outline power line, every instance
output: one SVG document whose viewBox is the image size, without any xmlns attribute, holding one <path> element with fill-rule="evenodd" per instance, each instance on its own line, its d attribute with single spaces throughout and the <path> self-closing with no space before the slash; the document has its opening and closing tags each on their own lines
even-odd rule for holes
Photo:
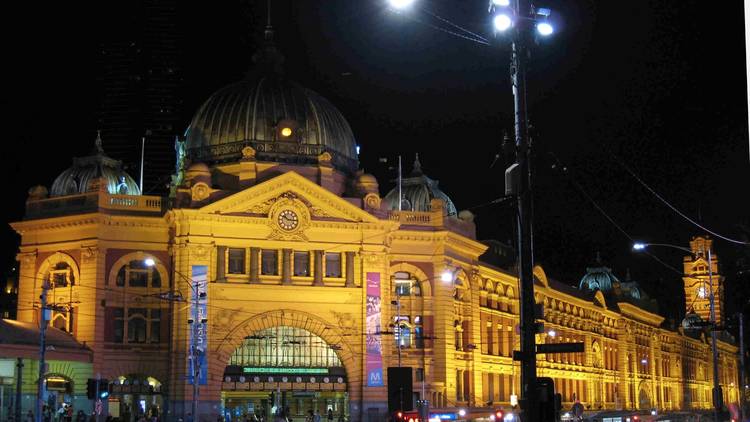
<svg viewBox="0 0 750 422">
<path fill-rule="evenodd" d="M 610 156 L 627 172 L 646 189 L 660 201 L 680 216 L 695 226 L 716 237 L 736 244 L 745 245 L 750 245 L 750 242 L 733 239 L 722 235 L 713 231 L 697 222 L 678 209 L 647 184 L 628 166 L 616 155 L 610 150 L 605 148 Z"/>
</svg>

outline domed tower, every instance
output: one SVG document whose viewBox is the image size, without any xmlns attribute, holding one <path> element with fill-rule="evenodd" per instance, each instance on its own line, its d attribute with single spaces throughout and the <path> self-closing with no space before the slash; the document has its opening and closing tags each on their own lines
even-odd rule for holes
<svg viewBox="0 0 750 422">
<path fill-rule="evenodd" d="M 339 110 L 319 94 L 285 78 L 281 71 L 283 56 L 277 51 L 273 42 L 273 32 L 269 25 L 266 30 L 264 46 L 253 57 L 256 67 L 245 79 L 222 88 L 209 97 L 198 110 L 187 129 L 184 147 L 187 162 L 202 162 L 208 165 L 218 186 L 223 189 L 231 189 L 233 176 L 237 181 L 237 189 L 253 184 L 255 180 L 274 175 L 292 168 L 305 177 L 313 178 L 315 167 L 321 165 L 341 174 L 341 179 L 353 176 L 359 166 L 355 140 L 350 126 Z M 332 174 L 329 179 L 337 179 Z"/>
<path fill-rule="evenodd" d="M 439 182 L 430 178 L 422 173 L 421 164 L 417 154 L 411 174 L 401 180 L 401 209 L 407 211 L 413 211 L 426 212 L 431 211 L 431 203 L 432 199 L 440 199 L 444 201 L 445 211 L 445 215 L 450 216 L 457 216 L 457 211 L 454 204 L 447 194 L 440 190 L 438 186 Z M 388 210 L 399 210 L 399 189 L 397 185 L 385 196 L 384 201 Z"/>
<path fill-rule="evenodd" d="M 93 151 L 89 156 L 73 159 L 73 165 L 61 173 L 55 180 L 49 193 L 51 197 L 80 194 L 98 190 L 101 183 L 105 184 L 107 192 L 111 194 L 140 195 L 141 191 L 137 183 L 122 169 L 122 162 L 111 158 L 105 155 L 100 134 L 97 134 Z"/>
</svg>

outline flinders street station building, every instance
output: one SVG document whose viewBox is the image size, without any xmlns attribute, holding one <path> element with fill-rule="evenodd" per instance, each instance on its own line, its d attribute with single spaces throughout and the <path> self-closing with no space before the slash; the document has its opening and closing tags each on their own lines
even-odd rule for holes
<svg viewBox="0 0 750 422">
<path fill-rule="evenodd" d="M 269 415 L 282 409 L 300 422 L 310 410 L 350 421 L 383 421 L 388 407 L 388 367 L 410 368 L 412 399 L 428 399 L 432 408 L 512 408 L 519 393 L 520 366 L 511 357 L 519 347 L 519 289 L 511 252 L 499 243 L 478 241 L 472 213 L 458 209 L 415 159 L 399 187 L 387 186 L 359 169 L 356 139 L 343 114 L 324 97 L 283 77 L 269 65 L 214 93 L 196 112 L 183 140 L 176 142 L 177 164 L 169 196 L 144 196 L 119 161 L 106 155 L 106 133 L 95 139 L 89 156 L 76 158 L 50 185 L 30 188 L 23 220 L 10 224 L 20 236 L 18 321 L 1 320 L 0 359 L 20 381 L 23 414 L 34 406 L 39 375 L 39 319 L 48 320 L 44 402 L 58 405 L 64 402 L 90 413 L 94 402 L 87 397 L 87 379 L 106 379 L 110 393 L 103 403 L 106 414 L 128 421 L 152 413 L 168 420 L 189 419 L 196 401 L 200 420 L 239 419 L 248 414 Z M 581 270 L 581 280 L 557 281 L 540 266 L 534 267 L 536 301 L 543 310 L 544 331 L 537 334 L 537 343 L 584 343 L 584 353 L 537 354 L 539 376 L 552 378 L 567 410 L 578 401 L 589 411 L 612 409 L 710 409 L 713 373 L 709 332 L 694 323 L 708 320 L 708 268 L 713 269 L 717 319 L 724 318 L 722 281 L 716 256 L 708 263 L 709 238 L 695 237 L 688 246 L 696 253 L 684 258 L 684 292 L 688 306 L 684 323 L 670 327 L 640 285 L 600 263 Z M 739 403 L 738 343 L 722 332 L 719 341 L 719 377 L 725 404 Z M 40 312 L 40 296 L 46 291 L 47 312 Z"/>
</svg>

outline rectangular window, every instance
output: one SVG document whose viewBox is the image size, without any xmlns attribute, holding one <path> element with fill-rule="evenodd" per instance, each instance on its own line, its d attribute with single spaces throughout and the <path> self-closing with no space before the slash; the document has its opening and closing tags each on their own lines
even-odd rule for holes
<svg viewBox="0 0 750 422">
<path fill-rule="evenodd" d="M 115 343 L 124 343 L 124 308 L 114 308 L 113 311 L 114 324 L 113 325 L 113 338 Z"/>
<path fill-rule="evenodd" d="M 145 343 L 147 339 L 146 330 L 147 332 L 146 315 L 146 308 L 132 308 L 128 310 L 128 343 Z"/>
<path fill-rule="evenodd" d="M 245 274 L 245 249 L 239 248 L 228 248 L 228 274 Z"/>
<path fill-rule="evenodd" d="M 416 326 L 415 329 L 415 347 L 418 348 L 424 348 L 424 340 L 423 327 L 421 326 Z"/>
<path fill-rule="evenodd" d="M 416 368 L 415 373 L 415 377 L 418 382 L 424 381 L 424 369 L 422 368 Z"/>
<path fill-rule="evenodd" d="M 161 310 L 155 309 L 150 309 L 150 322 L 149 343 L 160 343 L 161 325 L 160 317 L 161 315 Z"/>
<path fill-rule="evenodd" d="M 325 253 L 325 271 L 326 277 L 338 278 L 342 278 L 341 253 Z"/>
<path fill-rule="evenodd" d="M 294 252 L 293 265 L 293 272 L 294 276 L 300 276 L 305 277 L 310 275 L 310 256 L 309 252 L 303 252 L 298 251 Z"/>
<path fill-rule="evenodd" d="M 278 275 L 278 251 L 274 250 L 262 250 L 261 255 L 261 275 Z"/>
<path fill-rule="evenodd" d="M 409 296 L 411 292 L 411 284 L 412 284 L 411 280 L 398 280 L 398 278 L 395 282 L 396 286 L 396 295 L 401 296 Z"/>
</svg>

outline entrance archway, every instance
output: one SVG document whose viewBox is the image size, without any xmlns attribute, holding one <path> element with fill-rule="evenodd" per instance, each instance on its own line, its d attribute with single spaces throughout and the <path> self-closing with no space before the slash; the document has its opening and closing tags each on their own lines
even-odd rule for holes
<svg viewBox="0 0 750 422">
<path fill-rule="evenodd" d="M 278 325 L 252 332 L 246 336 L 231 356 L 224 372 L 221 396 L 225 419 L 229 421 L 242 420 L 248 415 L 256 414 L 270 421 L 276 414 L 284 414 L 291 420 L 302 421 L 309 412 L 319 413 L 324 420 L 330 411 L 336 420 L 342 415 L 349 420 L 348 409 L 347 374 L 338 352 L 343 348 L 340 344 L 330 344 L 314 333 L 302 328 L 286 325 Z"/>
<path fill-rule="evenodd" d="M 653 408 L 651 398 L 648 392 L 648 384 L 644 382 L 639 390 L 638 401 L 639 406 L 638 408 L 642 410 L 647 410 Z"/>
<path fill-rule="evenodd" d="M 135 374 L 131 374 L 126 376 L 120 376 L 110 382 L 110 395 L 108 399 L 108 414 L 113 417 L 119 418 L 120 421 L 127 422 L 137 421 L 141 416 L 145 416 L 148 420 L 151 416 L 161 417 L 163 410 L 163 404 L 164 400 L 161 389 L 162 385 L 160 381 L 150 376 Z"/>
</svg>

